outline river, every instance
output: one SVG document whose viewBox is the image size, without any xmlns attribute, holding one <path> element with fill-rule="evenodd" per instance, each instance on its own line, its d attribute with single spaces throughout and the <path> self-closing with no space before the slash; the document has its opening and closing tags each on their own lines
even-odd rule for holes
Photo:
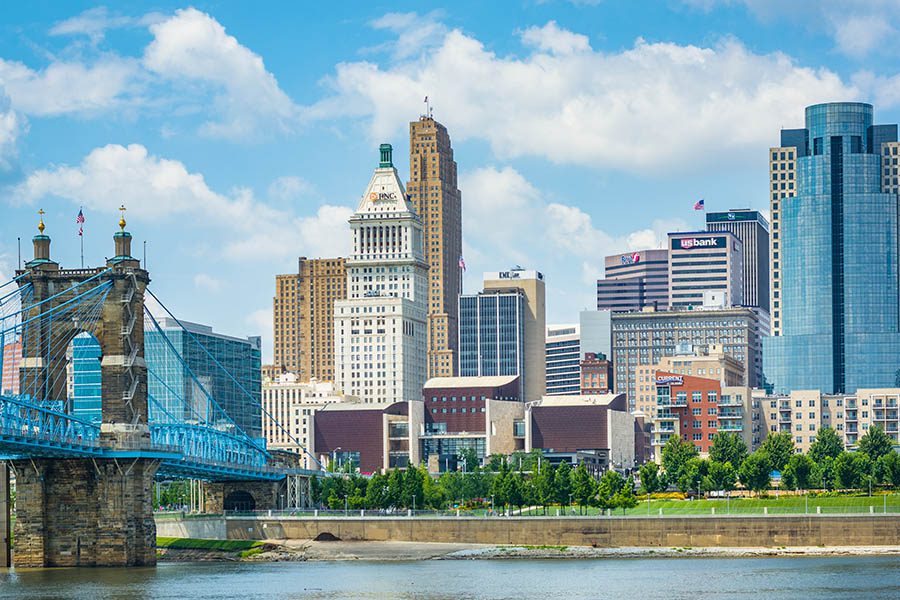
<svg viewBox="0 0 900 600">
<path fill-rule="evenodd" d="M 172 599 L 196 600 L 226 598 L 257 599 L 370 599 L 473 600 L 488 599 L 545 600 L 620 599 L 637 600 L 714 598 L 721 599 L 750 598 L 767 600 L 821 598 L 832 600 L 865 598 L 869 600 L 900 598 L 900 557 L 853 557 L 680 559 L 496 560 L 393 562 L 195 563 L 171 563 L 143 569 L 90 569 L 0 570 L 0 598 L 37 600 Z"/>
</svg>

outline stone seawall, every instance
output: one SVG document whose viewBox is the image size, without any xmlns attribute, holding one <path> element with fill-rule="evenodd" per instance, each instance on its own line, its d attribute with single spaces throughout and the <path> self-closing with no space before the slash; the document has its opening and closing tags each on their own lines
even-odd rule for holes
<svg viewBox="0 0 900 600">
<path fill-rule="evenodd" d="M 648 517 L 607 518 L 585 517 L 545 518 L 540 517 L 504 518 L 265 518 L 229 518 L 191 519 L 178 522 L 184 537 L 208 537 L 219 529 L 211 524 L 224 522 L 226 539 L 313 539 L 322 534 L 330 534 L 344 541 L 393 541 L 520 545 L 553 545 L 614 547 L 731 547 L 900 546 L 900 515 L 792 515 L 786 516 Z"/>
</svg>

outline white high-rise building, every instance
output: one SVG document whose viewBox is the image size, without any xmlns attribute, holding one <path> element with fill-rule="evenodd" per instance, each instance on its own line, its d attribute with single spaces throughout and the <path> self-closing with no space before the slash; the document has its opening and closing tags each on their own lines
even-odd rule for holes
<svg viewBox="0 0 900 600">
<path fill-rule="evenodd" d="M 346 262 L 347 282 L 347 300 L 335 301 L 335 381 L 344 393 L 358 397 L 365 402 L 388 402 L 420 400 L 426 377 L 427 358 L 426 343 L 427 264 L 424 257 L 422 224 L 409 202 L 392 161 L 391 145 L 381 144 L 381 163 L 375 171 L 354 215 L 350 219 L 353 241 L 353 252 Z"/>
</svg>

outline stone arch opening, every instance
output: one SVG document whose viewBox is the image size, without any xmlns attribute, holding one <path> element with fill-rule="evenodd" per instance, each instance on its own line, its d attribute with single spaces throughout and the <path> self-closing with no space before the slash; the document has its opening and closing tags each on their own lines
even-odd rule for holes
<svg viewBox="0 0 900 600">
<path fill-rule="evenodd" d="M 239 511 L 243 512 L 256 510 L 256 502 L 253 496 L 248 492 L 244 490 L 237 490 L 228 494 L 225 498 L 223 507 L 225 511 Z"/>
</svg>

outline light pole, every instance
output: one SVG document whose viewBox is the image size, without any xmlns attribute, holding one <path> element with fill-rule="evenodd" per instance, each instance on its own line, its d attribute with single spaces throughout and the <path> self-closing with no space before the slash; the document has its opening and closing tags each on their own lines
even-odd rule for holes
<svg viewBox="0 0 900 600">
<path fill-rule="evenodd" d="M 337 462 L 336 455 L 338 451 L 342 450 L 342 448 L 340 447 L 336 447 L 332 452 L 332 471 L 335 472 L 339 470 L 337 467 Z"/>
<path fill-rule="evenodd" d="M 346 494 L 344 494 L 345 506 L 345 516 L 347 516 L 348 512 L 348 495 Z"/>
<path fill-rule="evenodd" d="M 492 514 L 493 514 L 495 510 L 494 507 L 494 494 L 491 494 L 491 510 Z"/>
<path fill-rule="evenodd" d="M 573 494 L 570 493 L 569 496 L 569 505 L 571 509 Z"/>
<path fill-rule="evenodd" d="M 412 496 L 412 504 L 413 514 L 415 513 L 416 509 L 416 496 L 414 493 Z"/>
</svg>

